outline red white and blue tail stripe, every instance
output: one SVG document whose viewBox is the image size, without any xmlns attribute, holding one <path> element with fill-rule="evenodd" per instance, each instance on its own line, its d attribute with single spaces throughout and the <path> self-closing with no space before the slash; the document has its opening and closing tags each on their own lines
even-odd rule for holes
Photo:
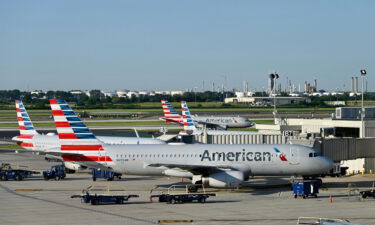
<svg viewBox="0 0 375 225">
<path fill-rule="evenodd" d="M 18 123 L 21 136 L 23 135 L 26 137 L 30 137 L 31 139 L 33 135 L 37 134 L 37 133 L 34 127 L 26 110 L 22 101 L 23 100 L 15 100 L 15 101 L 17 116 Z"/>
<path fill-rule="evenodd" d="M 182 118 L 182 116 L 178 114 L 176 110 L 173 107 L 167 100 L 163 99 L 161 100 L 163 111 L 163 115 L 164 113 L 165 120 L 167 123 L 171 122 L 178 123 L 182 124 L 183 123 Z"/>
<path fill-rule="evenodd" d="M 186 101 L 181 101 L 181 106 L 183 122 L 184 130 L 193 130 L 193 131 L 197 130 L 194 122 L 191 115 L 187 105 Z"/>
<path fill-rule="evenodd" d="M 61 155 L 65 161 L 88 162 L 103 162 L 108 163 L 113 162 L 111 158 L 105 154 L 105 150 L 102 144 L 86 126 L 80 119 L 73 111 L 69 105 L 64 100 L 58 99 L 50 99 L 50 103 L 53 116 L 57 130 L 58 135 L 61 146 L 61 152 L 66 154 Z"/>
</svg>

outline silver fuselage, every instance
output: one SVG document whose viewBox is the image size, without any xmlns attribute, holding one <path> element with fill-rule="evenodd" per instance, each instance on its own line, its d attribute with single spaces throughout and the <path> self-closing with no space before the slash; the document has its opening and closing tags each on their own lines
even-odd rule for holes
<svg viewBox="0 0 375 225">
<path fill-rule="evenodd" d="M 36 134 L 30 139 L 24 139 L 17 136 L 12 138 L 12 140 L 17 142 L 24 148 L 28 150 L 39 151 L 45 151 L 52 148 L 60 148 L 60 143 L 59 139 L 57 135 L 48 135 Z M 152 144 L 155 145 L 161 144 L 165 144 L 167 143 L 159 139 L 149 138 L 127 137 L 102 136 L 97 136 L 97 139 L 106 144 L 113 145 L 115 144 L 120 145 Z M 23 143 L 31 143 L 28 145 L 21 145 Z"/>
<path fill-rule="evenodd" d="M 197 123 L 204 123 L 215 124 L 219 125 L 223 127 L 230 128 L 245 128 L 254 126 L 254 123 L 248 119 L 243 117 L 228 117 L 208 116 L 206 117 L 202 116 L 192 116 L 193 121 Z"/>
<path fill-rule="evenodd" d="M 164 175 L 164 170 L 171 169 L 161 166 L 156 167 L 148 165 L 157 164 L 171 164 L 184 166 L 186 165 L 199 167 L 203 165 L 207 166 L 228 167 L 242 171 L 247 174 L 256 175 L 282 176 L 285 175 L 312 175 L 323 174 L 332 168 L 333 162 L 329 158 L 321 156 L 314 157 L 310 157 L 311 153 L 318 153 L 313 149 L 308 147 L 297 145 L 205 145 L 198 144 L 194 145 L 183 145 L 179 146 L 169 145 L 126 146 L 106 145 L 104 154 L 110 157 L 112 161 L 107 163 L 102 162 L 116 172 L 135 175 Z M 287 161 L 283 161 L 281 156 L 282 154 Z"/>
</svg>

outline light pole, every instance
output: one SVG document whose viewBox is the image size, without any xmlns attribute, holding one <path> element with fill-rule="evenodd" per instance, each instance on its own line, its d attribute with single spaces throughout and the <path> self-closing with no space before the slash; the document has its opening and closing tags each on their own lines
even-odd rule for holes
<svg viewBox="0 0 375 225">
<path fill-rule="evenodd" d="M 365 136 L 364 119 L 365 115 L 364 106 L 364 77 L 366 76 L 367 72 L 367 71 L 363 69 L 364 70 L 360 70 L 361 75 L 362 79 L 362 98 L 361 115 L 361 131 L 362 129 L 361 135 L 363 139 Z"/>
<path fill-rule="evenodd" d="M 277 113 L 276 108 L 276 92 L 277 84 L 276 80 L 280 77 L 279 76 L 276 72 L 270 74 L 270 78 L 273 79 L 273 90 L 271 90 L 273 95 L 274 106 L 274 110 L 273 115 L 274 113 L 275 123 L 276 121 L 276 117 Z"/>
<path fill-rule="evenodd" d="M 195 100 L 195 104 L 197 102 L 196 93 L 198 87 L 194 87 L 193 89 L 194 89 Z"/>
<path fill-rule="evenodd" d="M 277 91 L 276 93 L 277 85 L 277 80 L 279 77 L 280 76 L 276 73 L 273 74 L 275 75 L 274 82 L 274 113 L 276 117 L 276 111 L 277 113 L 276 106 L 276 97 Z"/>
</svg>

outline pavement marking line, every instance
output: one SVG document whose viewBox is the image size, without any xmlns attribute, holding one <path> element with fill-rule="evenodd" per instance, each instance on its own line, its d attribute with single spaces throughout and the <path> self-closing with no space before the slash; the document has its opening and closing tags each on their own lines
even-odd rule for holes
<svg viewBox="0 0 375 225">
<path fill-rule="evenodd" d="M 31 191 L 29 192 L 36 191 L 34 192 L 39 191 L 43 191 L 43 189 L 15 189 L 15 191 Z"/>
<path fill-rule="evenodd" d="M 0 188 L 9 193 L 15 195 L 22 197 L 40 201 L 52 204 L 63 206 L 70 208 L 72 208 L 84 210 L 86 211 L 98 213 L 106 215 L 118 217 L 131 220 L 138 222 L 141 222 L 151 224 L 159 224 L 156 222 L 132 217 L 120 215 L 118 214 L 107 212 L 102 211 L 90 208 L 81 207 L 64 203 L 54 201 L 50 200 L 42 199 L 37 197 L 29 196 L 22 194 L 19 193 L 21 192 L 16 192 L 1 184 L 0 183 Z"/>
<path fill-rule="evenodd" d="M 167 223 L 192 223 L 195 221 L 193 220 L 159 220 L 158 223 L 162 223 L 160 224 Z"/>
<path fill-rule="evenodd" d="M 195 223 L 210 222 L 255 222 L 274 221 L 296 221 L 299 219 L 297 218 L 265 218 L 263 219 L 256 218 L 252 219 L 208 219 L 188 220 L 161 220 L 157 221 L 161 224 L 166 223 L 192 223 L 197 222 Z M 354 217 L 352 218 L 340 218 L 340 219 L 353 221 L 354 220 L 375 220 L 375 217 L 371 217 L 363 218 Z"/>
</svg>

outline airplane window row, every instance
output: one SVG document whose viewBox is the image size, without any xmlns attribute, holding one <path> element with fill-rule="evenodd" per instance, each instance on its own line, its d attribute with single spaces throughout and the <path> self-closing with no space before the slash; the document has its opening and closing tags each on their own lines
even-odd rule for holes
<svg viewBox="0 0 375 225">
<path fill-rule="evenodd" d="M 188 157 L 186 158 L 191 157 L 191 158 L 199 156 L 196 154 L 144 154 L 146 155 L 140 154 L 116 154 L 117 158 L 169 158 L 179 158 L 184 157 L 182 158 Z"/>
</svg>

